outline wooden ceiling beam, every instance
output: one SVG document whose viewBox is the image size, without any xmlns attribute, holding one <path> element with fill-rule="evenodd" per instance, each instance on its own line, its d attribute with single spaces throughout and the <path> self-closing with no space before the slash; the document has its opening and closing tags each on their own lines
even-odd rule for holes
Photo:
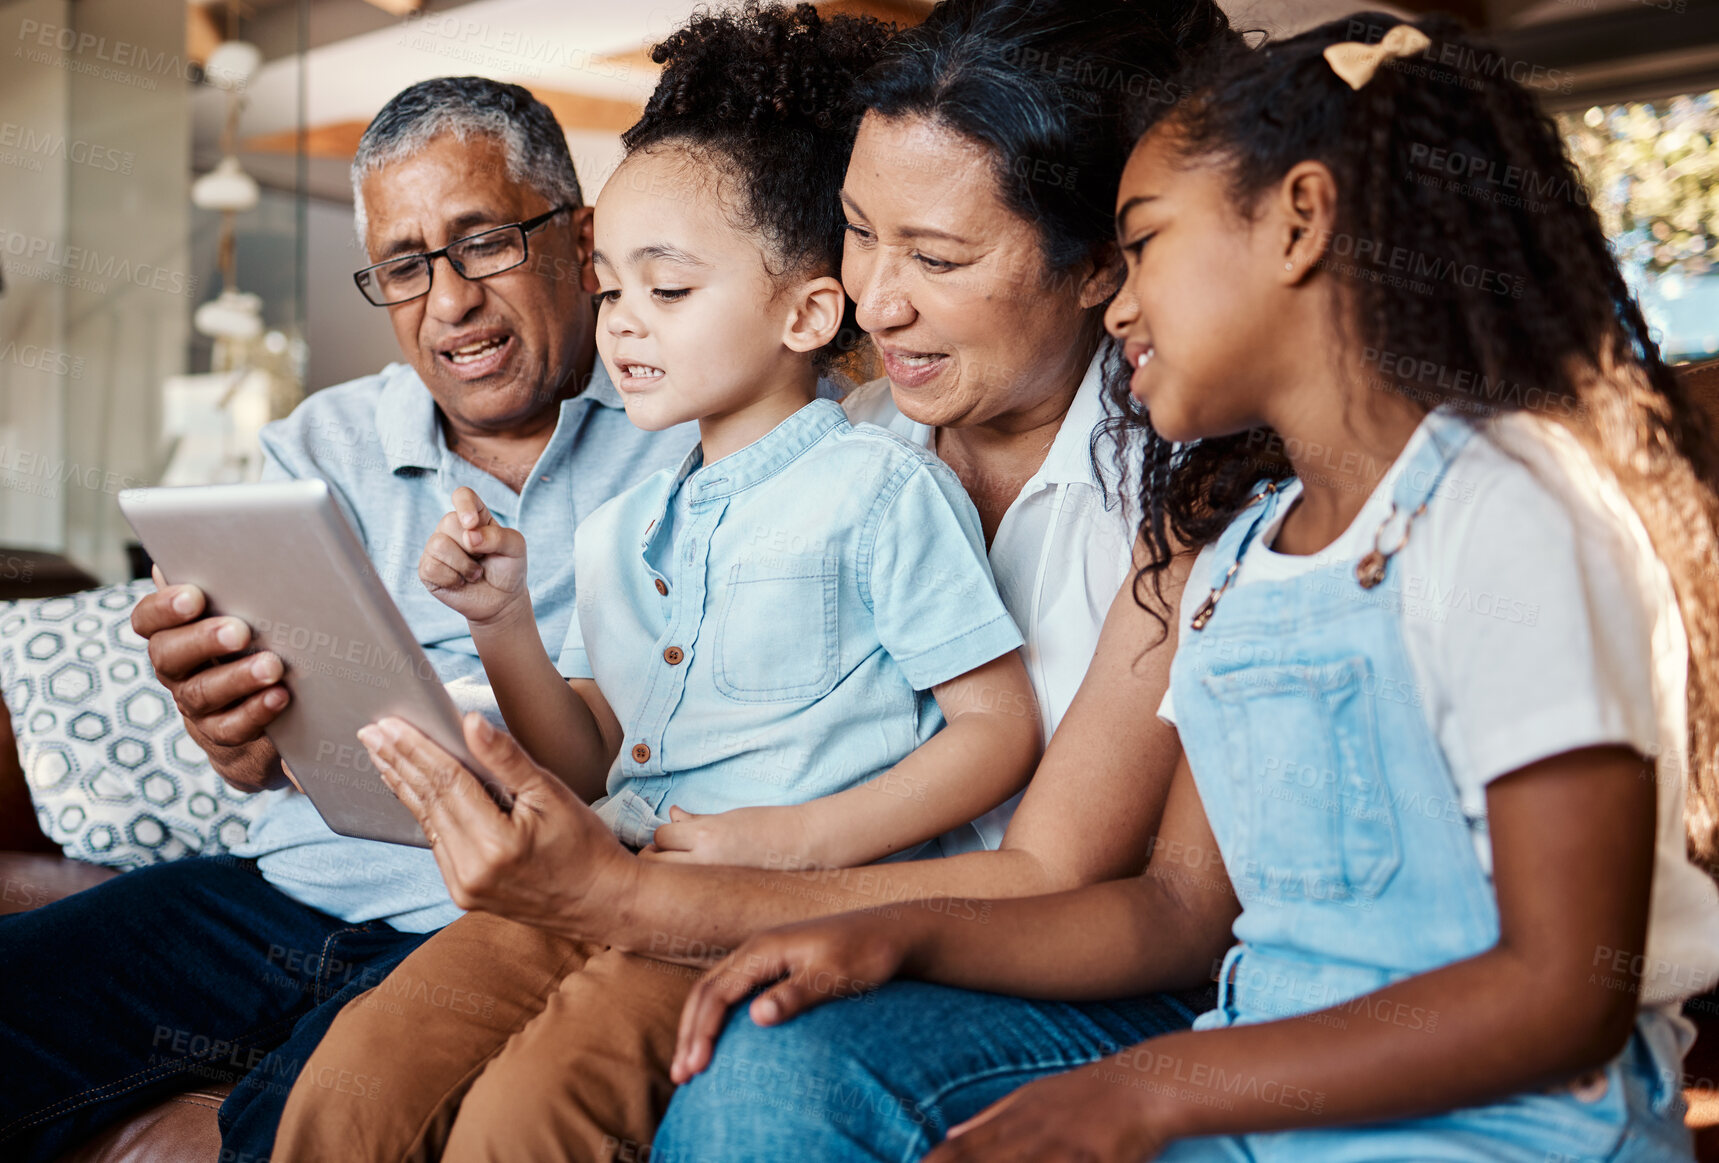
<svg viewBox="0 0 1719 1163">
<path fill-rule="evenodd" d="M 210 8 L 202 5 L 192 5 L 187 8 L 186 42 L 186 54 L 189 59 L 199 64 L 206 62 L 211 52 L 223 42 L 224 36 L 220 23 Z"/>
<path fill-rule="evenodd" d="M 550 89 L 527 85 L 528 89 L 555 114 L 564 131 L 610 131 L 618 133 L 632 126 L 643 112 L 643 105 L 639 102 Z"/>
<path fill-rule="evenodd" d="M 373 6 L 396 16 L 414 15 L 423 9 L 427 0 L 366 0 Z"/>
<path fill-rule="evenodd" d="M 554 113 L 564 131 L 620 132 L 636 122 L 643 108 L 635 102 L 534 87 L 531 91 Z M 346 161 L 353 157 L 368 120 L 348 120 L 311 127 L 302 134 L 304 150 L 309 157 Z M 292 154 L 300 149 L 301 133 L 295 129 L 249 137 L 240 148 L 247 152 Z"/>
<path fill-rule="evenodd" d="M 360 120 L 352 120 L 311 127 L 302 133 L 297 128 L 254 136 L 243 140 L 240 148 L 244 152 L 290 154 L 298 152 L 302 136 L 304 150 L 309 157 L 348 161 L 354 156 L 359 140 L 369 122 Z"/>
</svg>

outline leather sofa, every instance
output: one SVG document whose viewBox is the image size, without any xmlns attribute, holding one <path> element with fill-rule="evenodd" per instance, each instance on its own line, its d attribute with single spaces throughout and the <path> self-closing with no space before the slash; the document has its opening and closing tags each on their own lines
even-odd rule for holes
<svg viewBox="0 0 1719 1163">
<path fill-rule="evenodd" d="M 8 717 L 0 704 L 0 915 L 37 907 L 97 884 L 115 874 L 112 870 L 63 858 L 37 827 Z M 62 1158 L 59 1163 L 217 1163 L 221 1154 L 216 1114 L 227 1087 L 198 1087 L 143 1110 Z M 1697 1156 L 1705 1163 L 1719 1163 L 1719 1027 L 1719 1017 L 1695 1016 L 1701 1035 L 1686 1064 L 1686 1076 L 1697 1083 L 1687 1093 L 1691 1103 L 1691 1124 L 1697 1128 Z M 1680 375 L 1719 425 L 1719 360 L 1684 369 Z M 1719 1014 L 1719 997 L 1709 995 L 1700 1013 Z M 53 590 L 37 590 L 30 596 L 48 596 Z"/>
<path fill-rule="evenodd" d="M 0 915 L 42 906 L 118 875 L 113 869 L 68 859 L 39 831 L 19 761 L 9 716 L 0 705 Z M 226 1087 L 198 1087 L 145 1110 L 62 1157 L 61 1163 L 216 1163 L 220 1156 L 220 1136 L 215 1117 Z"/>
</svg>

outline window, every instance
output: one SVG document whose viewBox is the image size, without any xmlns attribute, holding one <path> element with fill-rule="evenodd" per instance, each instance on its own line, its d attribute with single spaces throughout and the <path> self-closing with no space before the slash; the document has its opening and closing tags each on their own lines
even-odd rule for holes
<svg viewBox="0 0 1719 1163">
<path fill-rule="evenodd" d="M 1560 128 L 1592 194 L 1593 204 L 1668 362 L 1703 360 L 1719 356 L 1719 89 L 1656 101 L 1599 106 L 1558 114 Z"/>
</svg>

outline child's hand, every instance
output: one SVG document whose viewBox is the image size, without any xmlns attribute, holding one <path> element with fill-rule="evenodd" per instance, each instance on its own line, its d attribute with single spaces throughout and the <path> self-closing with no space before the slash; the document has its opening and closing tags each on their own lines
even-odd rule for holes
<svg viewBox="0 0 1719 1163">
<path fill-rule="evenodd" d="M 461 486 L 453 495 L 454 510 L 444 515 L 427 543 L 419 564 L 418 575 L 430 593 L 477 625 L 487 625 L 519 613 L 530 618 L 526 549 L 522 533 L 499 524 L 473 489 Z"/>
<path fill-rule="evenodd" d="M 1142 1102 L 1140 1089 L 1152 1085 L 1153 1075 L 1134 1064 L 1138 1056 L 1127 1052 L 1118 1059 L 1104 1059 L 1083 1068 L 1045 1077 L 1018 1089 L 966 1121 L 951 1128 L 944 1142 L 925 1158 L 924 1163 L 963 1163 L 1004 1157 L 1026 1159 L 1078 1159 L 1109 1163 L 1144 1163 L 1159 1156 L 1167 1144 L 1166 1136 L 1156 1128 L 1151 1102 Z"/>
<path fill-rule="evenodd" d="M 755 934 L 706 972 L 690 992 L 683 1006 L 671 1072 L 672 1081 L 682 1085 L 706 1068 L 730 1008 L 767 985 L 751 1002 L 748 1010 L 757 1025 L 772 1026 L 825 1002 L 864 995 L 898 976 L 911 960 L 921 958 L 932 941 L 938 915 L 922 910 L 888 909 L 823 917 Z"/>
<path fill-rule="evenodd" d="M 804 814 L 794 807 L 752 807 L 699 816 L 672 805 L 669 810 L 670 823 L 658 827 L 654 835 L 651 857 L 665 861 L 757 867 L 781 866 L 784 858 L 803 862 L 812 858 L 804 825 Z"/>
</svg>

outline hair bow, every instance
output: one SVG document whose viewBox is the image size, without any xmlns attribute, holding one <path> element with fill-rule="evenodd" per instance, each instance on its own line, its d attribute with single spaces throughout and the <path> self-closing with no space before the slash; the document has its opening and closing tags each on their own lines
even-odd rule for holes
<svg viewBox="0 0 1719 1163">
<path fill-rule="evenodd" d="M 1388 59 L 1398 59 L 1418 54 L 1431 46 L 1432 42 L 1423 32 L 1409 24 L 1398 24 L 1389 30 L 1379 42 L 1371 45 L 1354 41 L 1335 44 L 1323 49 L 1323 55 L 1334 72 L 1354 90 L 1358 90 L 1371 81 L 1381 64 Z"/>
</svg>

